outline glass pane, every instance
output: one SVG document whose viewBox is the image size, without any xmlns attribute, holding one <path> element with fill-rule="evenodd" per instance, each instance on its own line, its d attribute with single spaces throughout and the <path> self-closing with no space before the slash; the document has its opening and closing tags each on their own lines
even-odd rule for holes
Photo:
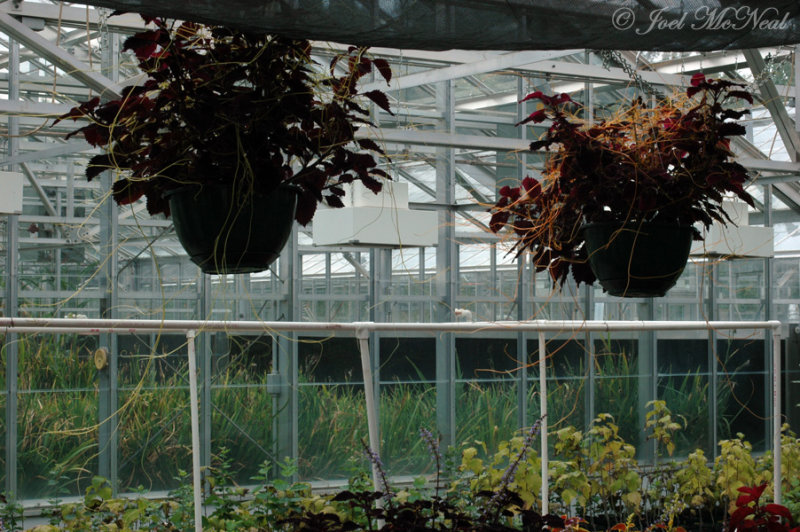
<svg viewBox="0 0 800 532">
<path fill-rule="evenodd" d="M 266 375 L 260 384 L 238 385 L 227 383 L 212 386 L 211 401 L 212 401 L 211 426 L 213 465 L 218 466 L 223 456 L 229 463 L 232 480 L 238 484 L 251 483 L 253 477 L 257 475 L 261 464 L 266 461 L 274 461 L 272 450 L 273 442 L 273 395 L 267 391 Z"/>
<path fill-rule="evenodd" d="M 415 475 L 434 472 L 432 462 L 427 446 L 420 436 L 420 429 L 425 428 L 437 437 L 436 416 L 436 384 L 419 384 L 398 383 L 381 385 L 380 424 L 382 445 L 381 456 L 389 474 L 394 475 Z"/>
<path fill-rule="evenodd" d="M 268 376 L 272 369 L 272 354 L 273 338 L 268 335 L 228 335 L 224 332 L 210 335 L 212 357 L 211 366 L 211 441 L 212 465 L 219 466 L 222 459 L 227 461 L 233 481 L 239 484 L 250 483 L 264 461 L 273 461 L 273 406 L 274 396 L 267 391 Z"/>
<path fill-rule="evenodd" d="M 301 383 L 298 389 L 299 411 L 298 417 L 299 475 L 304 480 L 347 478 L 354 472 L 348 462 L 350 458 L 364 456 L 361 441 L 368 442 L 365 401 L 362 383 L 344 384 L 321 384 Z"/>
<path fill-rule="evenodd" d="M 716 355 L 719 366 L 717 399 L 719 416 L 717 422 L 719 440 L 736 437 L 740 434 L 753 445 L 753 451 L 766 451 L 767 435 L 769 421 L 766 417 L 769 394 L 765 369 L 765 353 L 763 340 L 731 339 L 718 341 Z"/>
<path fill-rule="evenodd" d="M 472 443 L 476 441 L 484 442 L 490 452 L 495 452 L 500 441 L 507 440 L 515 435 L 518 427 L 517 404 L 517 383 L 510 379 L 505 381 L 493 380 L 476 380 L 460 382 L 456 384 L 456 443 Z"/>
<path fill-rule="evenodd" d="M 644 424 L 643 413 L 644 404 L 640 405 L 640 388 L 643 393 L 650 386 L 651 378 L 647 375 L 639 375 L 638 367 L 639 357 L 631 341 L 616 341 L 609 343 L 603 343 L 596 352 L 593 361 L 596 378 L 594 396 L 594 416 L 601 413 L 611 414 L 619 428 L 619 434 L 627 442 L 639 449 L 644 442 L 642 437 Z"/>
<path fill-rule="evenodd" d="M 666 406 L 671 410 L 673 418 L 686 427 L 682 430 L 676 431 L 673 436 L 676 447 L 675 454 L 679 456 L 688 454 L 698 448 L 703 449 L 708 456 L 713 456 L 709 399 L 708 342 L 706 338 L 678 339 L 671 338 L 658 340 L 658 398 L 666 401 Z"/>
<path fill-rule="evenodd" d="M 191 429 L 188 378 L 188 364 L 184 337 L 176 335 L 162 335 L 151 337 L 121 337 L 119 361 L 119 439 L 118 468 L 121 491 L 127 491 L 141 486 L 148 490 L 170 490 L 180 485 L 179 470 L 191 471 Z M 149 351 L 148 343 L 154 347 Z"/>
<path fill-rule="evenodd" d="M 19 354 L 17 449 L 17 470 L 20 498 L 47 498 L 81 494 L 97 470 L 97 450 L 98 396 L 95 385 L 97 372 L 92 359 L 95 337 L 44 335 L 19 335 Z"/>
<path fill-rule="evenodd" d="M 685 427 L 673 433 L 673 440 L 676 446 L 673 456 L 684 456 L 698 448 L 703 450 L 707 456 L 713 456 L 710 413 L 708 400 L 709 388 L 709 378 L 708 374 L 691 373 L 671 375 L 659 378 L 658 383 L 658 397 L 666 402 L 666 406 L 671 410 L 673 419 Z"/>
</svg>

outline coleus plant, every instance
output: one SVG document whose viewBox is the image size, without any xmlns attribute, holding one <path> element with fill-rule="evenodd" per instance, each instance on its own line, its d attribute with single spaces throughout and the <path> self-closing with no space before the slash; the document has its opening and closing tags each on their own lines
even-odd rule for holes
<svg viewBox="0 0 800 532">
<path fill-rule="evenodd" d="M 800 532 L 800 526 L 793 526 L 792 515 L 788 508 L 782 505 L 773 503 L 761 504 L 761 498 L 768 484 L 764 483 L 758 486 L 745 486 L 738 489 L 740 493 L 735 503 L 737 508 L 731 514 L 727 529 L 728 532 L 758 531 L 771 532 Z"/>
<path fill-rule="evenodd" d="M 320 201 L 341 208 L 344 184 L 359 180 L 374 193 L 381 191 L 381 180 L 390 176 L 379 167 L 374 155 L 385 155 L 377 143 L 367 138 L 354 138 L 358 127 L 369 124 L 368 101 L 391 113 L 387 96 L 380 90 L 359 93 L 358 81 L 374 71 L 389 83 L 392 74 L 389 64 L 383 59 L 369 57 L 365 48 L 351 47 L 333 58 L 326 70 L 314 62 L 310 42 L 187 22 L 178 23 L 159 18 L 143 17 L 153 28 L 130 36 L 122 47 L 133 52 L 146 79 L 142 84 L 125 88 L 120 98 L 102 102 L 98 96 L 77 106 L 58 119 L 88 119 L 90 123 L 69 134 L 81 134 L 93 146 L 106 148 L 105 152 L 91 158 L 85 175 L 91 180 L 107 169 L 122 170 L 122 177 L 113 183 L 112 197 L 122 206 L 146 197 L 148 213 L 170 215 L 170 206 L 163 193 L 187 184 L 236 183 L 240 190 L 269 193 L 282 184 L 293 184 L 299 192 L 296 220 L 305 226 L 312 218 Z"/>
<path fill-rule="evenodd" d="M 588 125 L 574 117 L 577 104 L 566 94 L 548 96 L 539 91 L 527 95 L 522 101 L 538 100 L 542 106 L 516 125 L 551 123 L 542 139 L 531 143 L 529 149 L 547 151 L 541 180 L 526 176 L 518 187 L 502 187 L 492 211 L 490 227 L 495 233 L 509 228 L 514 252 L 531 252 L 536 271 L 547 270 L 553 281 L 563 285 L 570 273 L 577 283 L 593 284 L 596 278 L 590 267 L 581 227 L 590 222 L 615 222 L 634 226 L 646 222 L 692 226 L 698 222 L 707 228 L 715 221 L 725 224 L 731 221 L 722 207 L 723 196 L 733 194 L 752 206 L 754 201 L 744 187 L 748 178 L 746 169 L 735 161 L 730 145 L 731 137 L 745 135 L 745 128 L 736 121 L 750 111 L 730 108 L 739 99 L 753 104 L 752 95 L 739 84 L 728 80 L 708 79 L 702 74 L 694 74 L 684 99 L 665 99 L 648 109 L 639 98 L 623 106 L 615 117 Z M 695 228 L 695 240 L 702 238 Z"/>
</svg>

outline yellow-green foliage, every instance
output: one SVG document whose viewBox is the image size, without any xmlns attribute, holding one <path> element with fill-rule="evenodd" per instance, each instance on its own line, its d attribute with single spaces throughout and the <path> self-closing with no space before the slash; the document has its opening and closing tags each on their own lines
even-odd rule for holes
<svg viewBox="0 0 800 532">
<path fill-rule="evenodd" d="M 791 431 L 788 424 L 782 425 L 781 447 L 782 451 L 781 456 L 781 472 L 782 484 L 784 491 L 788 491 L 791 487 L 791 480 L 800 478 L 800 438 L 797 438 L 796 434 Z"/>
<path fill-rule="evenodd" d="M 635 448 L 619 436 L 619 428 L 614 422 L 613 416 L 606 414 L 599 414 L 593 421 L 592 426 L 587 435 L 589 443 L 588 450 L 588 474 L 591 484 L 592 494 L 597 494 L 604 500 L 611 501 L 618 498 L 625 505 L 626 511 L 638 512 L 642 498 L 640 490 L 641 486 L 641 479 L 637 471 L 637 463 L 635 459 Z"/>
<path fill-rule="evenodd" d="M 758 485 L 755 460 L 752 456 L 752 445 L 748 442 L 742 440 L 744 434 L 738 433 L 737 438 L 719 441 L 720 453 L 714 463 L 715 487 L 717 496 L 726 499 L 732 512 L 735 507 L 735 501 L 739 494 L 737 490 L 741 487 Z"/>
<path fill-rule="evenodd" d="M 672 433 L 683 428 L 681 424 L 675 422 L 672 418 L 670 410 L 666 406 L 666 402 L 662 400 L 655 400 L 647 403 L 646 406 L 652 409 L 647 412 L 646 417 L 645 430 L 652 433 L 648 435 L 648 439 L 652 439 L 656 441 L 659 447 L 661 446 L 665 447 L 669 456 L 673 455 L 675 448 L 675 444 L 672 439 Z"/>
<path fill-rule="evenodd" d="M 713 478 L 711 469 L 708 466 L 707 458 L 701 449 L 698 449 L 689 455 L 686 460 L 678 469 L 675 474 L 675 480 L 678 485 L 678 491 L 681 501 L 688 506 L 696 508 L 702 507 L 713 499 L 714 494 L 712 490 Z"/>
<path fill-rule="evenodd" d="M 470 487 L 473 492 L 485 490 L 494 490 L 502 486 L 503 476 L 522 451 L 524 437 L 515 437 L 508 441 L 500 442 L 497 451 L 485 461 L 477 457 L 479 450 L 475 447 L 467 447 L 462 453 L 462 462 L 460 468 L 461 472 L 469 472 L 473 475 L 470 481 Z M 525 508 L 530 508 L 539 504 L 541 487 L 541 459 L 533 449 L 527 449 L 524 459 L 520 461 L 513 479 L 508 485 L 508 489 L 516 493 L 523 499 Z M 477 442 L 486 452 L 485 445 L 481 442 Z"/>
<path fill-rule="evenodd" d="M 583 433 L 573 427 L 569 426 L 556 431 L 554 444 L 556 455 L 564 459 L 551 461 L 549 471 L 551 486 L 551 491 L 559 496 L 565 508 L 574 503 L 578 504 L 581 509 L 585 507 L 591 495 L 591 485 L 583 467 L 585 458 L 582 445 L 583 439 Z"/>
</svg>

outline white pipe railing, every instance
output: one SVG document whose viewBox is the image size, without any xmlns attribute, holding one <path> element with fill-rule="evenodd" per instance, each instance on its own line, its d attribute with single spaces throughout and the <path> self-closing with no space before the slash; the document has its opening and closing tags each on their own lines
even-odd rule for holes
<svg viewBox="0 0 800 532">
<path fill-rule="evenodd" d="M 756 329 L 772 330 L 772 416 L 774 500 L 778 504 L 781 500 L 781 476 L 780 333 L 781 321 L 606 321 L 552 320 L 438 323 L 312 322 L 177 320 L 38 318 L 0 317 L 0 333 L 12 332 L 81 333 L 86 334 L 160 332 L 168 331 L 183 332 L 187 336 L 190 373 L 193 469 L 196 530 L 201 532 L 201 481 L 199 461 L 199 415 L 197 407 L 197 387 L 194 337 L 197 333 L 218 331 L 235 332 L 321 331 L 348 332 L 358 339 L 363 373 L 370 446 L 374 452 L 380 453 L 380 438 L 378 430 L 378 408 L 374 397 L 372 367 L 367 339 L 370 332 L 458 332 L 465 333 L 488 332 L 537 332 L 539 337 L 538 349 L 541 422 L 542 476 L 542 514 L 548 511 L 548 480 L 546 362 L 545 332 L 560 332 L 667 331 Z M 382 489 L 378 484 L 377 472 L 373 464 L 373 480 L 376 490 Z"/>
<path fill-rule="evenodd" d="M 195 342 L 196 330 L 186 330 L 188 366 L 190 386 L 190 410 L 193 480 L 194 515 L 195 519 L 195 528 L 196 532 L 202 532 L 202 491 L 200 471 L 200 440 L 197 371 Z"/>
</svg>

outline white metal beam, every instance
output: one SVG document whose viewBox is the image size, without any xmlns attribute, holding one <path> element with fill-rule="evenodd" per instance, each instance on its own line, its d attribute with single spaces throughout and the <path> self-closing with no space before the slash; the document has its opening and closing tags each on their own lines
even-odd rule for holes
<svg viewBox="0 0 800 532">
<path fill-rule="evenodd" d="M 21 115 L 28 116 L 57 117 L 69 111 L 72 107 L 71 105 L 54 103 L 40 102 L 34 102 L 23 100 L 11 101 L 0 98 L 0 115 Z"/>
<path fill-rule="evenodd" d="M 763 104 L 767 109 L 772 117 L 782 141 L 793 161 L 797 161 L 800 157 L 800 136 L 795 128 L 795 123 L 790 117 L 774 84 L 770 78 L 764 76 L 767 66 L 759 50 L 744 50 L 743 53 L 755 79 L 759 80 L 757 84 L 759 88 Z"/>
<path fill-rule="evenodd" d="M 59 216 L 43 188 L 39 183 L 36 175 L 26 163 L 21 163 L 20 166 L 29 183 L 34 189 L 42 204 L 49 215 L 54 217 Z"/>
<path fill-rule="evenodd" d="M 516 151 L 528 150 L 530 142 L 518 139 L 493 137 L 475 135 L 455 134 L 430 131 L 390 129 L 386 130 L 364 130 L 357 132 L 356 138 L 370 138 L 377 141 L 401 144 L 449 147 L 460 149 L 501 150 Z"/>
<path fill-rule="evenodd" d="M 9 157 L 4 160 L 0 160 L 0 166 L 17 164 L 34 161 L 42 159 L 61 156 L 94 150 L 95 148 L 83 141 L 74 141 L 56 145 L 50 148 L 28 152 L 22 154 Z"/>
<path fill-rule="evenodd" d="M 42 3 L 22 2 L 15 6 L 16 2 L 7 2 L 0 5 L 0 10 L 12 15 L 44 19 L 48 23 L 59 24 L 63 26 L 83 28 L 84 33 L 86 24 L 95 29 L 101 24 L 101 15 L 98 9 L 91 7 L 74 7 L 67 5 L 58 5 Z M 128 33 L 136 31 L 140 31 L 145 27 L 140 15 L 133 13 L 110 17 L 105 23 L 111 31 Z"/>
<path fill-rule="evenodd" d="M 88 65 L 80 61 L 70 54 L 43 37 L 6 12 L 0 12 L 0 30 L 50 61 L 69 75 L 79 80 L 103 96 L 111 98 L 121 96 L 121 87 L 110 79 L 90 69 Z"/>
<path fill-rule="evenodd" d="M 527 51 L 507 53 L 481 61 L 428 70 L 392 79 L 388 90 L 400 90 L 438 82 L 486 73 L 520 66 L 574 54 L 581 50 L 564 50 L 549 52 Z M 386 90 L 386 83 L 381 80 L 363 86 L 363 92 L 376 89 Z"/>
</svg>

